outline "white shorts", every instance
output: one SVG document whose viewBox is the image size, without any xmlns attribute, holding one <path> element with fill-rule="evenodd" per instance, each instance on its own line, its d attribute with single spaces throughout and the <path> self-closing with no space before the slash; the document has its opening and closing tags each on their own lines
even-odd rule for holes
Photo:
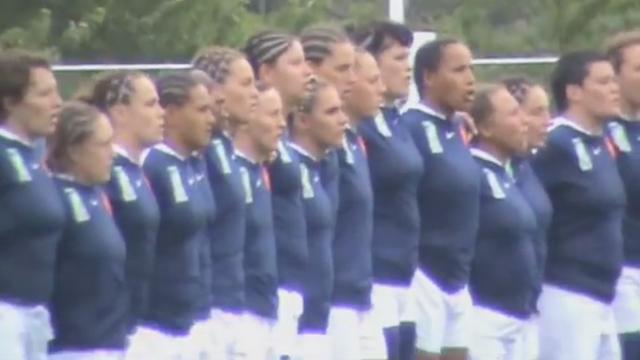
<svg viewBox="0 0 640 360">
<path fill-rule="evenodd" d="M 525 347 L 525 341 L 526 321 L 512 317 L 494 310 L 483 307 L 477 306 L 473 308 L 471 317 L 472 331 L 472 339 L 469 350 L 470 360 L 528 360 Z"/>
<path fill-rule="evenodd" d="M 26 306 L 22 306 L 0 301 L 0 347 L 2 356 L 8 359 L 25 360 L 47 360 L 47 354 L 48 342 L 53 338 L 53 334 L 48 310 L 43 306 L 38 306 L 32 307 Z"/>
<path fill-rule="evenodd" d="M 245 356 L 243 359 L 250 360 L 258 360 L 275 359 L 274 337 L 276 320 L 264 318 L 253 314 L 246 313 L 243 317 L 242 346 Z"/>
<path fill-rule="evenodd" d="M 195 359 L 195 355 L 194 350 L 198 350 L 194 346 L 192 339 L 188 335 L 178 336 L 165 333 L 156 329 L 140 326 L 130 337 L 130 342 L 124 358 L 127 360 L 140 360 L 155 359 L 159 360 L 188 359 Z"/>
<path fill-rule="evenodd" d="M 216 352 L 214 341 L 214 333 L 212 327 L 211 318 L 204 320 L 200 320 L 193 325 L 188 336 L 191 347 L 197 359 L 212 359 Z"/>
<path fill-rule="evenodd" d="M 307 333 L 299 334 L 296 349 L 296 353 L 293 358 L 295 360 L 324 360 L 331 359 L 331 343 L 329 337 L 325 334 Z"/>
<path fill-rule="evenodd" d="M 415 312 L 413 309 L 414 302 L 411 296 L 412 293 L 410 287 L 396 286 L 381 284 L 373 284 L 372 293 L 372 311 L 379 320 L 383 328 L 389 328 L 399 326 L 401 322 L 415 322 Z"/>
<path fill-rule="evenodd" d="M 53 354 L 49 356 L 49 360 L 121 360 L 125 359 L 125 354 L 121 351 L 96 350 L 94 351 L 65 351 Z"/>
<path fill-rule="evenodd" d="M 219 309 L 212 309 L 210 321 L 213 337 L 212 341 L 214 349 L 214 354 L 213 359 L 244 359 L 245 353 L 243 338 L 248 334 L 243 333 L 245 328 L 244 314 L 227 312 Z"/>
<path fill-rule="evenodd" d="M 330 309 L 327 333 L 331 342 L 332 355 L 331 360 L 350 360 L 373 359 L 383 359 L 387 357 L 387 352 L 383 329 L 381 322 L 375 317 L 372 311 L 362 311 L 344 307 L 335 306 Z"/>
<path fill-rule="evenodd" d="M 412 288 L 416 318 L 416 347 L 420 350 L 435 354 L 439 354 L 443 348 L 469 348 L 469 319 L 472 306 L 472 301 L 467 286 L 455 293 L 449 294 L 440 289 L 432 280 L 421 271 L 417 270 L 412 282 Z"/>
<path fill-rule="evenodd" d="M 298 336 L 298 322 L 303 310 L 303 298 L 301 294 L 296 292 L 290 291 L 283 289 L 279 289 L 278 292 L 279 303 L 278 308 L 278 319 L 274 331 L 274 345 L 277 356 L 293 356 L 295 353 L 295 349 Z"/>
<path fill-rule="evenodd" d="M 549 360 L 619 360 L 621 355 L 613 311 L 611 306 L 593 299 L 585 295 L 580 294 L 551 285 L 544 285 L 538 304 L 540 312 L 539 324 L 540 344 L 540 359 Z"/>
<path fill-rule="evenodd" d="M 526 357 L 527 360 L 539 360 L 539 322 L 538 315 L 533 315 L 526 323 L 525 325 L 524 342 Z"/>
<path fill-rule="evenodd" d="M 618 333 L 630 333 L 640 331 L 640 268 L 624 267 L 621 275 L 618 281 L 616 289 L 616 295 L 613 304 L 613 308 L 616 320 L 617 329 Z"/>
</svg>

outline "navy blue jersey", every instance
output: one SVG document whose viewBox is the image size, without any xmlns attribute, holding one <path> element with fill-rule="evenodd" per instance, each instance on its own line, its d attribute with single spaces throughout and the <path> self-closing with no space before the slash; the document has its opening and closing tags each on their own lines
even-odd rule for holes
<svg viewBox="0 0 640 360">
<path fill-rule="evenodd" d="M 479 214 L 480 173 L 461 134 L 461 123 L 454 118 L 450 119 L 425 105 L 420 104 L 404 113 L 401 120 L 409 127 L 412 136 L 423 158 L 424 170 L 418 189 L 418 200 L 421 222 L 421 231 L 419 249 L 419 266 L 442 290 L 452 293 L 467 285 L 474 248 Z"/>
<path fill-rule="evenodd" d="M 335 225 L 334 220 L 333 205 L 327 190 L 322 181 L 323 161 L 315 159 L 296 144 L 290 145 L 299 156 L 300 161 L 302 192 L 304 207 L 304 211 L 307 227 L 307 236 L 309 251 L 309 261 L 305 272 L 303 293 L 304 301 L 304 310 L 299 322 L 299 332 L 326 333 L 334 280 L 334 272 L 332 252 L 332 245 Z"/>
<path fill-rule="evenodd" d="M 55 337 L 50 345 L 50 352 L 101 349 L 124 350 L 129 326 L 129 296 L 125 273 L 126 247 L 124 240 L 112 216 L 109 202 L 101 187 L 82 185 L 70 178 L 62 175 L 55 180 L 59 195 L 63 198 L 66 212 L 66 220 L 58 251 L 55 273 L 55 288 L 50 305 L 52 321 Z"/>
<path fill-rule="evenodd" d="M 609 137 L 617 150 L 617 163 L 620 175 L 624 184 L 626 195 L 627 203 L 625 215 L 623 222 L 624 252 L 625 264 L 635 267 L 640 267 L 640 122 L 626 120 L 621 118 L 610 122 L 607 129 Z"/>
<path fill-rule="evenodd" d="M 243 155 L 238 154 L 235 159 L 238 163 L 245 195 L 246 213 L 246 232 L 244 258 L 245 288 L 246 306 L 247 310 L 257 315 L 268 318 L 277 318 L 277 289 L 278 285 L 276 259 L 276 249 L 271 199 L 270 182 L 266 168 Z"/>
<path fill-rule="evenodd" d="M 478 149 L 472 149 L 473 153 L 482 171 L 479 227 L 476 242 L 476 247 L 470 279 L 470 292 L 476 305 L 493 309 L 508 315 L 524 319 L 533 312 L 532 301 L 536 292 L 536 278 L 537 268 L 534 241 L 537 229 L 536 217 L 531 207 L 507 170 L 495 157 Z"/>
<path fill-rule="evenodd" d="M 366 146 L 374 199 L 372 252 L 373 256 L 373 272 L 375 281 L 384 284 L 409 286 L 417 266 L 420 223 L 417 196 L 417 188 L 424 169 L 421 156 L 406 127 L 401 123 L 397 108 L 383 108 L 381 113 L 374 118 L 363 120 L 359 126 L 359 132 L 363 138 Z"/>
<path fill-rule="evenodd" d="M 140 165 L 129 157 L 124 150 L 117 148 L 110 180 L 105 189 L 111 204 L 115 221 L 123 236 L 126 246 L 126 277 L 131 299 L 131 312 L 130 325 L 133 327 L 147 310 L 149 298 L 149 286 L 153 269 L 155 253 L 155 248 L 160 216 L 157 202 Z"/>
<path fill-rule="evenodd" d="M 209 229 L 214 224 L 217 214 L 217 209 L 207 174 L 208 173 L 206 163 L 204 157 L 200 154 L 196 153 L 190 158 L 195 174 L 194 180 L 199 192 L 206 211 L 207 227 L 201 231 L 199 240 L 200 244 L 199 259 L 200 257 L 201 289 L 199 319 L 205 320 L 209 317 L 213 301 L 212 286 L 212 277 L 213 275 L 211 259 L 211 249 L 214 239 L 210 236 Z"/>
<path fill-rule="evenodd" d="M 274 225 L 277 248 L 277 261 L 279 284 L 282 288 L 298 292 L 302 292 L 304 270 L 308 260 L 308 249 L 306 235 L 306 227 L 302 197 L 302 189 L 300 181 L 300 165 L 297 154 L 290 149 L 287 141 L 281 140 L 278 147 L 278 156 L 269 166 L 269 171 L 272 187 L 272 200 L 274 216 Z"/>
<path fill-rule="evenodd" d="M 4 129 L 0 129 L 0 205 L 0 269 L 0 300 L 31 305 L 43 304 L 47 303 L 51 295 L 53 284 L 53 271 L 57 246 L 61 236 L 64 220 L 64 208 L 61 200 L 48 173 L 42 163 L 36 148 L 23 142 L 18 138 Z"/>
<path fill-rule="evenodd" d="M 373 195 L 371 187 L 371 182 L 365 148 L 362 140 L 355 130 L 349 129 L 345 135 L 342 147 L 338 149 L 339 169 L 339 197 L 333 246 L 334 279 L 333 296 L 333 303 L 337 305 L 348 306 L 365 309 L 370 307 L 370 303 L 372 283 L 372 263 Z"/>
<path fill-rule="evenodd" d="M 625 199 L 624 188 L 616 167 L 616 163 L 609 151 L 604 136 L 589 134 L 570 121 L 560 118 L 550 133 L 547 145 L 539 151 L 532 161 L 534 169 L 547 190 L 554 210 L 548 236 L 548 253 L 545 275 L 546 282 L 586 295 L 607 303 L 612 301 L 616 282 L 619 276 L 623 259 L 622 220 L 624 215 Z"/>
<path fill-rule="evenodd" d="M 330 200 L 332 206 L 334 217 L 336 216 L 339 203 L 339 185 L 340 179 L 339 175 L 340 171 L 340 165 L 338 153 L 338 150 L 332 148 L 320 162 L 320 178 Z"/>
<path fill-rule="evenodd" d="M 553 209 L 548 195 L 542 184 L 531 167 L 529 159 L 518 158 L 513 160 L 511 164 L 512 174 L 515 179 L 516 183 L 522 194 L 526 198 L 536 217 L 537 226 L 534 241 L 534 245 L 536 257 L 536 265 L 537 269 L 536 278 L 536 294 L 532 300 L 532 307 L 536 309 L 537 300 L 542 288 L 547 252 L 547 234 L 551 220 Z"/>
<path fill-rule="evenodd" d="M 157 199 L 160 210 L 160 222 L 156 250 L 156 262 L 151 284 L 149 310 L 144 318 L 146 323 L 163 331 L 179 335 L 186 334 L 198 317 L 201 308 L 202 284 L 200 257 L 203 232 L 207 224 L 207 208 L 202 197 L 201 192 L 195 181 L 196 172 L 190 159 L 182 157 L 164 143 L 150 149 L 144 161 L 143 168 Z"/>
<path fill-rule="evenodd" d="M 246 227 L 246 217 L 245 196 L 242 186 L 241 176 L 235 158 L 235 150 L 230 138 L 220 132 L 215 136 L 205 152 L 205 157 L 211 189 L 217 205 L 217 215 L 209 228 L 209 234 L 211 238 L 212 306 L 223 310 L 238 312 L 243 310 L 245 301 L 243 258 Z"/>
</svg>

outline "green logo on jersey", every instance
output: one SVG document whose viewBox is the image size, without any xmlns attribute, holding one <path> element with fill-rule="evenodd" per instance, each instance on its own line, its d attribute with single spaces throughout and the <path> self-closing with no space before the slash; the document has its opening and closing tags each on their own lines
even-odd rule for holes
<svg viewBox="0 0 640 360">
<path fill-rule="evenodd" d="M 90 218 L 90 214 L 85 206 L 83 201 L 78 193 L 75 189 L 71 188 L 65 188 L 64 191 L 68 198 L 70 203 L 72 215 L 74 220 L 79 223 L 88 221 Z"/>
<path fill-rule="evenodd" d="M 583 141 L 579 138 L 575 138 L 572 140 L 578 161 L 579 168 L 583 171 L 587 171 L 592 169 L 593 165 L 592 160 Z"/>
<path fill-rule="evenodd" d="M 28 182 L 32 180 L 30 173 L 21 155 L 16 148 L 10 148 L 6 150 L 9 160 L 11 164 L 14 169 L 16 176 L 16 180 L 21 183 Z"/>
<path fill-rule="evenodd" d="M 311 184 L 310 174 L 308 169 L 304 164 L 300 164 L 301 176 L 301 181 L 303 193 L 303 198 L 305 199 L 309 199 L 314 197 L 315 195 L 312 183 Z"/>
<path fill-rule="evenodd" d="M 432 122 L 426 121 L 422 123 L 430 150 L 432 154 L 438 154 L 443 152 L 443 148 L 439 137 L 437 131 L 436 127 Z"/>
<path fill-rule="evenodd" d="M 184 187 L 183 182 L 177 167 L 175 166 L 169 166 L 167 169 L 172 190 L 174 198 L 175 203 L 182 203 L 188 201 L 188 196 Z"/>
<path fill-rule="evenodd" d="M 240 167 L 240 172 L 243 186 L 245 194 L 245 203 L 250 205 L 253 201 L 253 197 L 250 176 L 248 170 L 244 167 Z"/>
<path fill-rule="evenodd" d="M 121 194 L 123 201 L 128 202 L 136 200 L 137 196 L 133 186 L 127 174 L 121 166 L 114 166 L 114 174 L 119 187 L 121 191 Z"/>
<path fill-rule="evenodd" d="M 506 196 L 498 179 L 494 172 L 491 171 L 487 169 L 484 169 L 485 174 L 487 178 L 488 183 L 492 193 L 493 197 L 497 199 L 502 199 L 506 197 Z"/>
<path fill-rule="evenodd" d="M 218 139 L 214 139 L 213 142 L 216 154 L 217 154 L 219 160 L 222 167 L 222 170 L 224 174 L 230 174 L 231 170 L 226 150 L 223 143 Z"/>
<path fill-rule="evenodd" d="M 282 160 L 283 163 L 288 163 L 292 162 L 291 157 L 283 141 L 279 141 L 278 144 L 278 151 Z"/>
</svg>

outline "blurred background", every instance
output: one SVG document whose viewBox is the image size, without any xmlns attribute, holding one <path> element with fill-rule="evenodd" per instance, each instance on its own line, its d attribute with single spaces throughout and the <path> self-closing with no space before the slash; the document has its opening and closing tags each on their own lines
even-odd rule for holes
<svg viewBox="0 0 640 360">
<path fill-rule="evenodd" d="M 135 64 L 188 63 L 198 48 L 213 44 L 241 46 L 252 33 L 264 28 L 273 27 L 296 32 L 310 24 L 318 22 L 357 23 L 388 17 L 388 0 L 0 0 L 0 49 L 19 47 L 44 52 L 57 64 Z M 616 31 L 640 25 L 640 4 L 635 0 L 405 0 L 405 22 L 415 31 L 434 31 L 438 37 L 450 35 L 463 38 L 470 44 L 477 58 L 536 57 L 555 55 L 570 49 L 600 47 L 605 38 Z M 517 65 L 477 65 L 477 73 L 480 80 L 495 79 L 514 74 L 523 74 L 544 82 L 552 65 L 526 63 Z M 75 71 L 58 72 L 63 92 L 67 97 L 80 82 L 92 75 L 91 71 Z"/>
</svg>

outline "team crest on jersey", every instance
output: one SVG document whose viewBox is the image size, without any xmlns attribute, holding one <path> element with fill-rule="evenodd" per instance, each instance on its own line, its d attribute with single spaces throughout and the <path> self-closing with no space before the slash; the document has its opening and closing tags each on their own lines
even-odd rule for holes
<svg viewBox="0 0 640 360">
<path fill-rule="evenodd" d="M 284 164 L 289 163 L 292 161 L 289 153 L 283 141 L 279 141 L 278 144 L 278 151 L 281 159 Z"/>
<path fill-rule="evenodd" d="M 13 148 L 8 148 L 6 152 L 10 162 L 15 172 L 16 180 L 21 183 L 30 182 L 32 178 L 27 166 L 23 158 L 17 149 Z"/>
<path fill-rule="evenodd" d="M 120 190 L 123 201 L 130 202 L 136 200 L 137 196 L 133 186 L 129 177 L 125 171 L 122 166 L 114 166 L 114 173 L 118 186 Z"/>
<path fill-rule="evenodd" d="M 301 180 L 303 196 L 304 199 L 308 199 L 312 198 L 316 195 L 315 194 L 311 180 L 310 175 L 310 173 L 308 169 L 304 164 L 300 164 L 301 176 Z"/>
<path fill-rule="evenodd" d="M 69 201 L 73 218 L 75 222 L 80 223 L 90 220 L 90 215 L 83 201 L 78 193 L 75 189 L 71 188 L 65 188 L 64 191 Z"/>
<path fill-rule="evenodd" d="M 615 144 L 619 151 L 624 152 L 631 152 L 631 144 L 628 137 L 626 130 L 623 126 L 617 123 L 609 123 L 609 127 L 611 131 L 612 138 Z"/>
<path fill-rule="evenodd" d="M 432 154 L 438 154 L 443 152 L 443 148 L 439 137 L 437 131 L 436 126 L 432 123 L 428 121 L 421 122 L 422 123 L 430 150 Z"/>
<path fill-rule="evenodd" d="M 188 201 L 188 196 L 185 189 L 183 182 L 178 169 L 176 166 L 169 166 L 167 169 L 170 183 L 175 203 L 182 203 Z"/>
<path fill-rule="evenodd" d="M 382 112 L 379 112 L 377 116 L 374 119 L 374 123 L 378 132 L 384 137 L 388 138 L 392 136 L 391 130 L 390 129 L 386 121 Z"/>
<path fill-rule="evenodd" d="M 225 147 L 221 140 L 217 139 L 216 138 L 213 142 L 214 148 L 217 156 L 220 162 L 222 168 L 222 172 L 225 174 L 231 174 L 231 168 L 229 162 L 229 161 Z"/>
<path fill-rule="evenodd" d="M 585 171 L 590 171 L 593 167 L 593 163 L 586 146 L 583 141 L 579 138 L 575 138 L 571 141 L 573 142 L 575 152 L 577 157 L 580 170 Z"/>
<path fill-rule="evenodd" d="M 241 179 L 245 196 L 245 204 L 251 204 L 253 201 L 253 191 L 252 191 L 250 175 L 248 171 L 245 167 L 240 167 L 240 171 Z"/>
<path fill-rule="evenodd" d="M 506 196 L 501 184 L 497 177 L 495 173 L 490 170 L 486 169 L 483 169 L 493 196 L 494 198 L 499 199 L 504 199 Z"/>
</svg>

